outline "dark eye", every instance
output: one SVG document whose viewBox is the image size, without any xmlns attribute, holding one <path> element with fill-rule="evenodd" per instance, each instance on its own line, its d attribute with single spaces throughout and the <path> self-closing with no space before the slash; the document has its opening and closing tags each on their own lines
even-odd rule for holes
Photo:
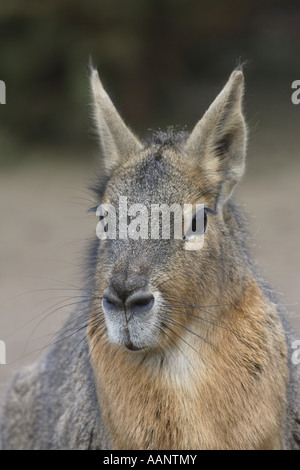
<svg viewBox="0 0 300 470">
<path fill-rule="evenodd" d="M 99 216 L 99 220 L 102 221 L 107 215 L 107 213 L 104 215 Z M 104 232 L 108 232 L 108 223 L 104 226 L 104 229 L 103 227 Z"/>
<path fill-rule="evenodd" d="M 193 242 L 193 247 L 197 247 L 201 245 L 201 239 L 203 241 L 203 236 L 207 229 L 208 218 L 208 214 L 216 215 L 215 211 L 206 207 L 202 207 L 195 212 L 192 219 L 191 225 L 186 229 L 185 228 L 185 233 L 183 239 L 185 241 L 189 241 Z M 192 248 L 192 244 L 189 248 L 184 248 L 190 250 L 195 249 L 199 248 Z"/>
<path fill-rule="evenodd" d="M 207 225 L 207 208 L 204 208 L 204 214 L 203 229 L 203 233 L 207 232 L 206 231 Z M 196 232 L 196 214 L 195 214 L 192 220 L 192 232 Z"/>
</svg>

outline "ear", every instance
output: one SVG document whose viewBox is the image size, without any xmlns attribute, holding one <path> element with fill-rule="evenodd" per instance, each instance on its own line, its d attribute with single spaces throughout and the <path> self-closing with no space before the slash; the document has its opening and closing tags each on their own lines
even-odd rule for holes
<svg viewBox="0 0 300 470">
<path fill-rule="evenodd" d="M 244 83 L 242 71 L 238 70 L 232 73 L 227 83 L 221 92 L 198 123 L 188 138 L 186 144 L 185 149 L 190 158 L 194 159 L 196 165 L 201 168 L 206 175 L 216 194 L 216 205 L 222 205 L 230 196 L 235 185 L 243 175 L 245 166 L 246 140 L 246 128 L 242 111 L 242 103 Z"/>
<path fill-rule="evenodd" d="M 142 146 L 138 140 L 125 124 L 121 118 L 103 87 L 99 78 L 97 70 L 92 69 L 90 79 L 93 102 L 94 118 L 102 149 L 105 167 L 109 169 L 127 160 L 129 156 L 141 150 Z"/>
</svg>

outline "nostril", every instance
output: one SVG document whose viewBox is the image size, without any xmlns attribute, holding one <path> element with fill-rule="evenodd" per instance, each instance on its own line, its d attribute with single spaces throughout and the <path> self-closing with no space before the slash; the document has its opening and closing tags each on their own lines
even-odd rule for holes
<svg viewBox="0 0 300 470">
<path fill-rule="evenodd" d="M 126 299 L 121 299 L 117 293 L 109 287 L 104 290 L 102 300 L 102 308 L 104 313 L 114 315 L 119 314 L 123 311 L 126 316 L 126 312 L 130 313 L 134 315 L 146 314 L 151 311 L 154 304 L 154 298 L 151 292 L 143 290 L 136 290 L 129 295 Z"/>
<path fill-rule="evenodd" d="M 111 290 L 107 289 L 103 292 L 102 304 L 103 310 L 109 312 L 113 312 L 123 307 L 123 303 L 121 299 L 117 296 L 111 291 Z"/>
<path fill-rule="evenodd" d="M 111 309 L 116 307 L 116 305 L 114 303 L 107 299 L 103 297 L 102 301 L 102 305 L 105 311 L 106 310 L 111 310 Z"/>
<path fill-rule="evenodd" d="M 149 312 L 152 308 L 154 304 L 154 298 L 152 294 L 147 292 L 141 291 L 143 292 L 136 292 L 131 295 L 126 301 L 126 308 L 130 310 L 133 313 L 140 314 L 144 314 Z"/>
<path fill-rule="evenodd" d="M 152 299 L 151 299 L 145 298 L 147 299 L 139 299 L 134 302 L 134 305 L 138 307 L 144 307 L 150 305 L 148 304 L 152 302 Z"/>
</svg>

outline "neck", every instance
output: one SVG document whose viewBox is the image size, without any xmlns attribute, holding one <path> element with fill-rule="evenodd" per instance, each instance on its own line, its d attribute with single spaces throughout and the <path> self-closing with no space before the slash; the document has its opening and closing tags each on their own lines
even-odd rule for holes
<svg viewBox="0 0 300 470">
<path fill-rule="evenodd" d="M 132 352 L 108 342 L 105 336 L 97 337 L 92 329 L 88 332 L 91 355 L 100 407 L 115 449 L 241 449 L 280 448 L 285 391 L 286 362 L 278 351 L 285 351 L 284 337 L 273 306 L 267 303 L 257 285 L 253 283 L 245 292 L 238 306 L 222 312 L 222 318 L 226 318 L 226 324 L 213 325 L 203 341 L 198 337 L 203 336 L 202 322 L 194 323 L 194 334 L 185 330 L 177 344 L 162 353 L 151 351 Z M 277 406 L 271 406 L 275 399 Z"/>
</svg>

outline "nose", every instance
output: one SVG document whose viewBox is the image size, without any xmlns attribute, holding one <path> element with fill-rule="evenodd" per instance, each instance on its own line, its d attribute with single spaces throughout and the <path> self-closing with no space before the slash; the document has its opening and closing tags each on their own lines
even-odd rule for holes
<svg viewBox="0 0 300 470">
<path fill-rule="evenodd" d="M 151 310 L 154 304 L 154 298 L 150 291 L 142 289 L 137 290 L 122 298 L 109 286 L 104 292 L 102 302 L 102 307 L 105 313 L 112 315 L 120 312 L 121 311 L 134 315 L 144 315 L 148 314 Z"/>
</svg>

